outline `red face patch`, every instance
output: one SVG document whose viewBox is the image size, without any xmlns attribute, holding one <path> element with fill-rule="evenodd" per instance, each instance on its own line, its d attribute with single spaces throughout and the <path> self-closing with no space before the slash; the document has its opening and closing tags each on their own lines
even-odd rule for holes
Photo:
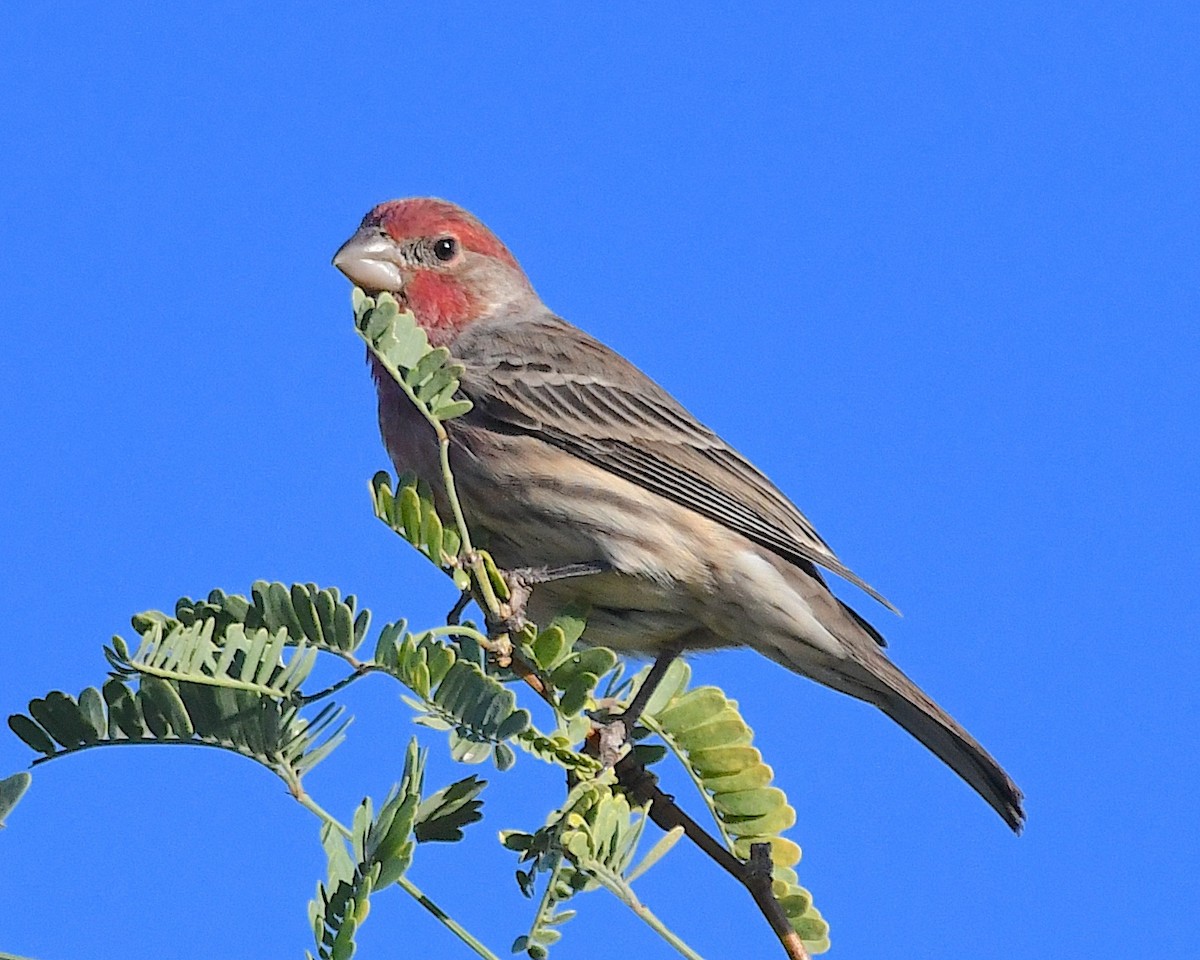
<svg viewBox="0 0 1200 960">
<path fill-rule="evenodd" d="M 434 347 L 448 345 L 479 313 L 479 305 L 468 289 L 451 276 L 423 270 L 416 272 L 404 286 L 403 298 L 427 334 Z"/>
<path fill-rule="evenodd" d="M 434 238 L 443 234 L 454 234 L 465 249 L 506 262 L 518 270 L 519 264 L 500 240 L 472 214 L 450 202 L 435 198 L 411 198 L 385 202 L 375 207 L 364 220 L 364 224 L 379 224 L 397 241 L 422 237 Z"/>
</svg>

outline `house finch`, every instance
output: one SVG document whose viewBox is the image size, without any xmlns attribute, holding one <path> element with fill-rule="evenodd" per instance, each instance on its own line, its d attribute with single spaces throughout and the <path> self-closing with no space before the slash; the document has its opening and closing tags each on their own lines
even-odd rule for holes
<svg viewBox="0 0 1200 960">
<path fill-rule="evenodd" d="M 389 292 L 410 309 L 434 345 L 445 345 L 465 369 L 460 388 L 475 403 L 470 413 L 447 423 L 456 484 L 468 525 L 502 568 L 595 569 L 594 575 L 557 579 L 534 586 L 527 609 L 536 620 L 577 602 L 591 608 L 584 639 L 622 651 L 660 655 L 685 650 L 748 645 L 793 671 L 879 707 L 951 767 L 1017 831 L 1023 823 L 1022 794 L 1006 773 L 969 733 L 920 690 L 881 652 L 885 642 L 873 626 L 831 593 L 819 568 L 833 572 L 887 605 L 883 598 L 842 564 L 800 511 L 766 477 L 629 361 L 551 312 L 541 301 L 511 252 L 475 216 L 445 200 L 418 198 L 386 202 L 372 209 L 334 258 L 334 265 L 368 293 Z M 398 471 L 414 471 L 440 490 L 437 450 L 429 425 L 372 358 L 382 437 Z"/>
</svg>

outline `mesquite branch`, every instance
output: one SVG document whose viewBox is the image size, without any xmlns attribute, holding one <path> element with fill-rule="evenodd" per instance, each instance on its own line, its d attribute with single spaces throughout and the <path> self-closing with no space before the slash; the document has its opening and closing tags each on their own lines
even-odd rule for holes
<svg viewBox="0 0 1200 960">
<path fill-rule="evenodd" d="M 659 789 L 656 776 L 645 769 L 630 753 L 618 761 L 614 769 L 618 777 L 618 781 L 638 803 L 649 803 L 649 818 L 665 832 L 681 826 L 686 837 L 723 869 L 746 887 L 784 948 L 790 960 L 808 960 L 809 955 L 771 891 L 771 858 L 769 844 L 753 844 L 751 861 L 745 862 L 736 857 L 678 806 L 673 797 Z"/>
</svg>

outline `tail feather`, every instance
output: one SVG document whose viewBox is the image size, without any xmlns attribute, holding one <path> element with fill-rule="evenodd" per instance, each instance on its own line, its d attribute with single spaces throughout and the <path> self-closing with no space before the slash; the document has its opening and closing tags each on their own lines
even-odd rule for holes
<svg viewBox="0 0 1200 960">
<path fill-rule="evenodd" d="M 799 639 L 795 646 L 768 648 L 763 651 L 789 668 L 834 689 L 873 704 L 921 742 L 977 791 L 1016 833 L 1024 826 L 1023 794 L 997 761 L 956 721 L 921 690 L 880 649 L 881 636 L 862 617 L 823 588 L 815 589 L 812 579 L 801 583 L 808 587 L 806 599 L 826 629 L 844 645 L 845 656 L 834 657 Z"/>
<path fill-rule="evenodd" d="M 988 802 L 1015 832 L 1020 832 L 1025 820 L 1022 792 L 994 758 L 958 723 L 885 657 L 880 655 L 873 658 L 867 669 L 880 681 L 878 697 L 871 700 L 886 714 L 947 764 Z"/>
</svg>

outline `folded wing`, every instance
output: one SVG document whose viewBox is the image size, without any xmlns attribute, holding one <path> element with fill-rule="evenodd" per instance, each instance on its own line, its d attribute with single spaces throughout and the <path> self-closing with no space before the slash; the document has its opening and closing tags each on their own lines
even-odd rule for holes
<svg viewBox="0 0 1200 960">
<path fill-rule="evenodd" d="M 472 326 L 456 340 L 452 352 L 466 368 L 461 387 L 476 405 L 469 418 L 491 429 L 529 434 L 732 529 L 792 562 L 816 564 L 850 581 L 893 611 L 895 607 L 842 563 L 805 517 L 761 472 L 699 421 L 655 382 L 605 345 L 557 317 L 549 314 L 526 320 L 483 321 Z"/>
</svg>

